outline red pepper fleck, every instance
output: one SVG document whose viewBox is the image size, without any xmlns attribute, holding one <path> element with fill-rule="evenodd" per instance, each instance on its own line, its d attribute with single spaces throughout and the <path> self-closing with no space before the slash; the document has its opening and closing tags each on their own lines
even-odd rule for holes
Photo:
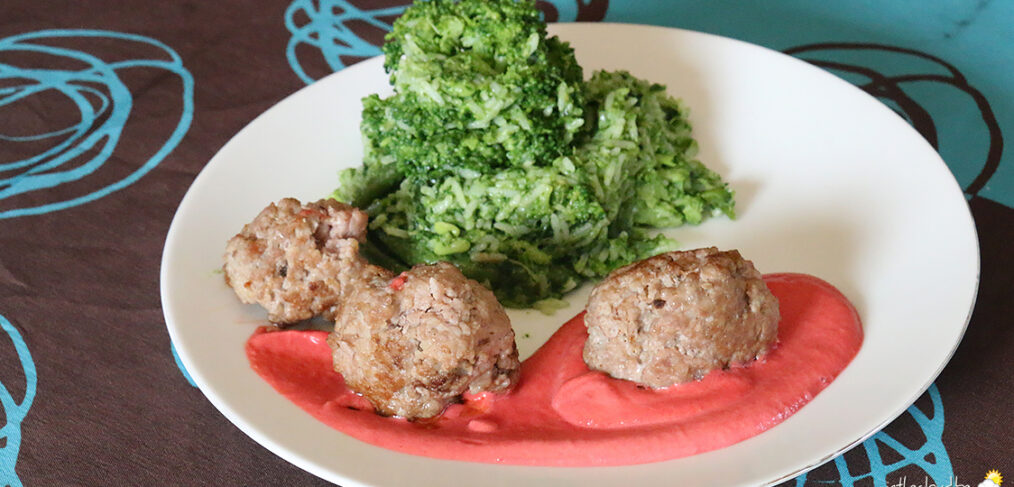
<svg viewBox="0 0 1014 487">
<path fill-rule="evenodd" d="M 326 213 L 322 210 L 308 209 L 302 209 L 298 215 L 303 217 L 316 216 L 319 218 L 323 218 L 326 217 Z"/>
<path fill-rule="evenodd" d="M 407 273 L 403 272 L 390 281 L 389 287 L 395 291 L 399 291 L 403 288 L 405 283 L 407 279 Z"/>
</svg>

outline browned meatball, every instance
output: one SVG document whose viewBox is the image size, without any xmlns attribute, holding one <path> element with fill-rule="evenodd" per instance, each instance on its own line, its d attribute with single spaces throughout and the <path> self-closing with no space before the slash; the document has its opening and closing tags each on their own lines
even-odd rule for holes
<svg viewBox="0 0 1014 487">
<path fill-rule="evenodd" d="M 342 375 L 348 386 L 368 399 L 380 414 L 401 416 L 410 419 L 431 417 L 439 414 L 465 392 L 504 391 L 516 380 L 519 363 L 511 322 L 490 290 L 467 278 L 452 264 L 442 262 L 434 265 L 419 265 L 393 279 L 355 287 L 338 313 L 335 328 L 328 341 L 333 350 L 334 369 Z"/>
<path fill-rule="evenodd" d="M 355 278 L 367 265 L 358 252 L 358 243 L 365 238 L 367 214 L 353 207 L 328 199 L 304 205 L 292 198 L 287 198 L 267 207 L 227 243 L 224 267 L 225 279 L 244 303 L 258 303 L 267 310 L 269 320 L 276 323 L 294 323 L 321 314 L 333 314 L 345 282 Z"/>
<path fill-rule="evenodd" d="M 778 302 L 768 289 L 751 262 L 743 259 L 737 250 L 722 252 L 713 247 L 689 251 L 665 253 L 615 270 L 592 290 L 585 319 L 589 335 L 582 355 L 590 368 L 603 371 L 614 377 L 633 381 L 652 387 L 659 388 L 699 379 L 712 370 L 750 361 L 768 352 L 775 343 L 779 318 Z"/>
</svg>

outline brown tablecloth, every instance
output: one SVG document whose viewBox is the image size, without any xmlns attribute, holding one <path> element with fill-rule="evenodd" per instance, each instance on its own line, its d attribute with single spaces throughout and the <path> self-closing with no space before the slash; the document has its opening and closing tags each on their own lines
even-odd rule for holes
<svg viewBox="0 0 1014 487">
<path fill-rule="evenodd" d="M 0 484 L 39 486 L 88 485 L 326 485 L 323 481 L 281 460 L 236 429 L 190 384 L 174 358 L 161 311 L 158 290 L 161 251 L 173 213 L 196 174 L 232 135 L 270 106 L 317 78 L 375 53 L 384 31 L 406 2 L 397 0 L 358 1 L 178 2 L 8 0 L 0 3 L 0 325 L 0 427 Z M 837 5 L 791 0 L 742 4 L 738 2 L 562 0 L 539 3 L 549 19 L 651 23 L 714 32 L 766 45 L 812 61 L 869 90 L 910 120 L 941 152 L 967 193 L 980 238 L 982 271 L 977 303 L 965 339 L 933 387 L 905 414 L 872 439 L 788 485 L 879 485 L 947 485 L 946 478 L 976 486 L 990 468 L 1014 475 L 1014 381 L 1009 377 L 1014 366 L 1014 264 L 1005 248 L 1014 238 L 1014 162 L 1003 149 L 1003 134 L 1014 125 L 1014 96 L 1010 92 L 1013 7 L 1007 2 L 928 6 L 910 1 Z M 899 66 L 931 73 L 916 84 Z"/>
</svg>

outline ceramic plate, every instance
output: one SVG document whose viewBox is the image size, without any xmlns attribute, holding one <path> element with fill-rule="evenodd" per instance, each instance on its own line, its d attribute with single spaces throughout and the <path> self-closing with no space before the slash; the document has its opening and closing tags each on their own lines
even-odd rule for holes
<svg viewBox="0 0 1014 487">
<path fill-rule="evenodd" d="M 627 467 L 565 468 L 504 466 L 439 460 L 402 454 L 365 444 L 325 426 L 275 392 L 249 368 L 242 346 L 257 326 L 267 321 L 257 306 L 241 305 L 218 273 L 225 242 L 268 203 L 289 196 L 311 201 L 331 193 L 338 169 L 360 165 L 362 150 L 358 128 L 363 95 L 389 92 L 380 59 L 367 60 L 308 86 L 271 108 L 234 137 L 206 166 L 183 199 L 167 237 L 162 264 L 161 291 L 167 327 L 181 359 L 200 389 L 225 416 L 260 444 L 309 472 L 345 486 L 446 486 L 449 478 L 496 486 L 672 486 L 749 486 L 779 482 L 823 462 L 863 440 L 899 415 L 928 387 L 951 356 L 965 329 L 978 284 L 978 248 L 973 222 L 960 188 L 940 157 L 901 117 L 853 86 L 799 60 L 743 42 L 683 30 L 615 24 L 559 24 L 550 30 L 571 42 L 587 75 L 598 68 L 626 69 L 637 76 L 662 83 L 689 105 L 702 162 L 719 172 L 736 191 L 739 217 L 734 221 L 716 217 L 699 226 L 669 231 L 685 247 L 737 248 L 763 272 L 800 272 L 816 275 L 838 287 L 856 306 L 864 323 L 865 343 L 853 362 L 827 389 L 785 422 L 757 436 L 724 449 L 672 461 Z M 569 295 L 570 307 L 549 318 L 536 312 L 511 312 L 521 354 L 526 358 L 561 324 L 583 307 L 588 287 Z"/>
</svg>

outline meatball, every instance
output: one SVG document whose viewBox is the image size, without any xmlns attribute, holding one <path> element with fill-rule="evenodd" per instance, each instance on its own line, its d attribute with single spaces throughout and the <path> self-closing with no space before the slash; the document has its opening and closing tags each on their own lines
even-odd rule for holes
<svg viewBox="0 0 1014 487">
<path fill-rule="evenodd" d="M 369 267 L 359 255 L 358 244 L 365 238 L 367 215 L 354 207 L 329 199 L 303 205 L 295 199 L 286 198 L 266 208 L 227 243 L 223 269 L 226 281 L 244 303 L 256 303 L 267 309 L 269 321 L 282 324 L 298 322 L 320 314 L 333 314 L 341 295 L 343 285 Z"/>
<path fill-rule="evenodd" d="M 593 289 L 587 308 L 585 320 L 589 335 L 583 350 L 584 360 L 591 369 L 603 371 L 614 377 L 633 381 L 650 387 L 659 388 L 699 379 L 712 370 L 750 361 L 767 353 L 776 341 L 779 316 L 778 303 L 751 262 L 743 259 L 738 251 L 718 251 L 715 247 L 696 250 L 661 254 L 614 271 Z"/>
<path fill-rule="evenodd" d="M 513 332 L 507 314 L 489 290 L 464 276 L 453 264 L 443 262 L 432 265 L 420 265 L 392 279 L 354 287 L 337 315 L 334 331 L 327 340 L 332 349 L 334 370 L 340 373 L 348 386 L 368 399 L 379 413 L 412 419 L 436 416 L 465 392 L 504 391 L 515 382 L 520 365 Z"/>
</svg>

